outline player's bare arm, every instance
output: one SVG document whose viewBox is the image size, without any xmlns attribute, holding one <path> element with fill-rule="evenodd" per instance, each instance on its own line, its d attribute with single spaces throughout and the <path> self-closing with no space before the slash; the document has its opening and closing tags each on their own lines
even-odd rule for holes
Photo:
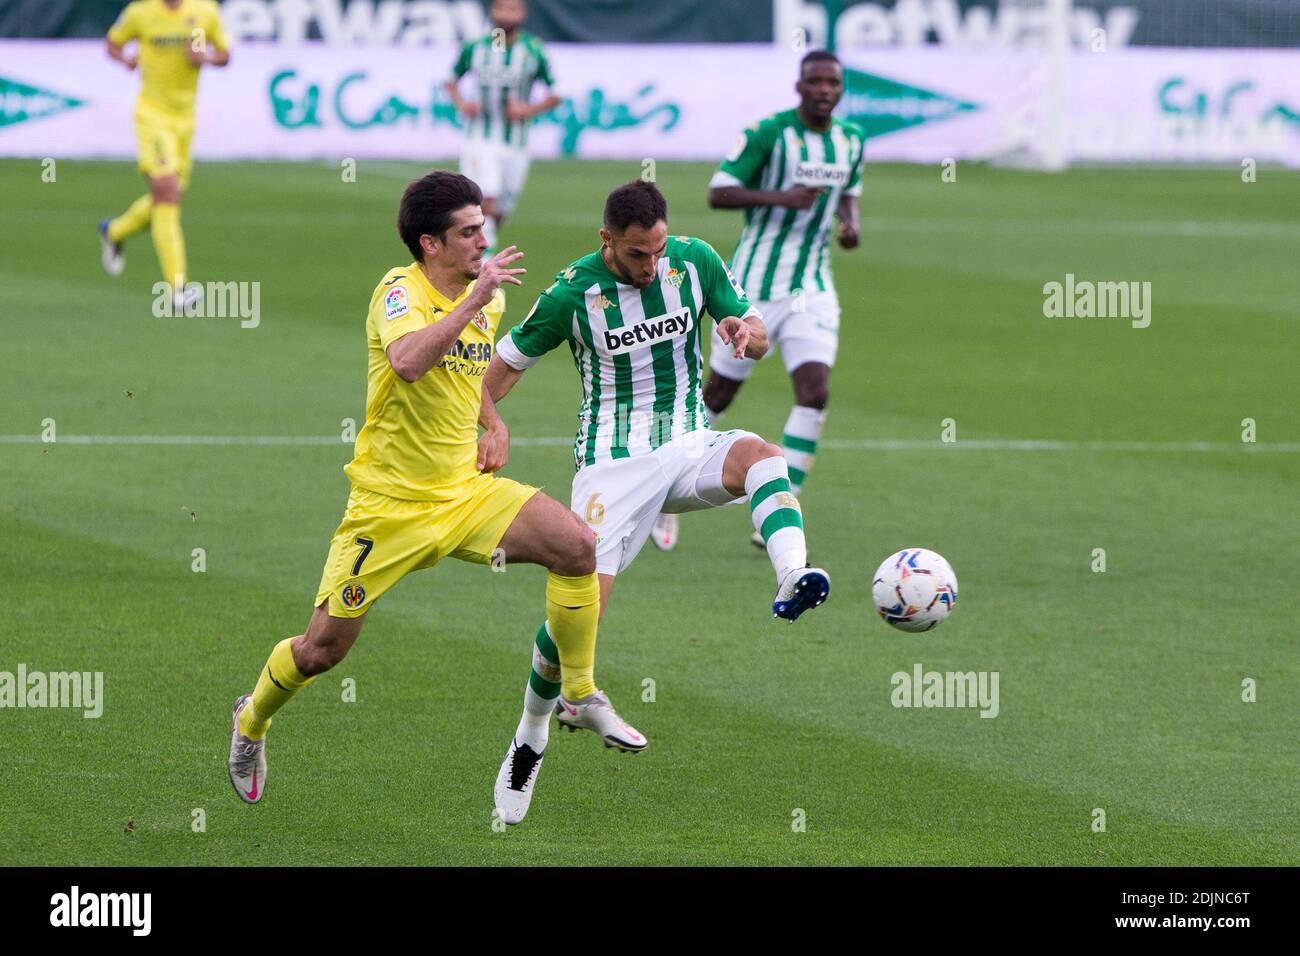
<svg viewBox="0 0 1300 956">
<path fill-rule="evenodd" d="M 839 226 L 837 232 L 837 238 L 842 248 L 847 250 L 856 248 L 860 241 L 860 232 L 859 213 L 857 197 L 850 196 L 846 194 L 841 196 L 837 206 L 836 214 L 839 220 Z"/>
<path fill-rule="evenodd" d="M 484 378 L 483 390 L 485 399 L 490 398 L 494 403 L 502 400 L 509 392 L 524 374 L 524 370 L 511 368 L 499 355 L 494 355 Z"/>
<path fill-rule="evenodd" d="M 123 64 L 129 70 L 135 70 L 138 64 L 138 55 L 134 52 L 126 52 L 123 46 L 115 43 L 110 40 L 107 43 L 107 53 L 110 58 Z"/>
<path fill-rule="evenodd" d="M 502 283 L 521 284 L 520 275 L 526 273 L 526 269 L 508 267 L 525 255 L 511 245 L 482 264 L 474 288 L 468 297 L 444 319 L 394 341 L 387 350 L 388 359 L 394 370 L 405 382 L 416 382 L 445 356 L 466 326 L 492 299 Z"/>
<path fill-rule="evenodd" d="M 477 117 L 480 112 L 480 106 L 477 101 L 465 98 L 460 92 L 457 80 L 453 78 L 447 81 L 444 87 L 458 112 L 463 116 L 470 119 Z"/>
<path fill-rule="evenodd" d="M 507 118 L 513 121 L 526 121 L 553 110 L 564 101 L 558 94 L 551 93 L 539 102 L 531 103 L 512 98 L 507 102 L 506 111 Z"/>
<path fill-rule="evenodd" d="M 207 65 L 221 67 L 228 65 L 230 58 L 229 51 L 200 41 L 196 41 L 188 46 L 186 51 L 187 59 L 193 64 L 202 66 Z"/>
<path fill-rule="evenodd" d="M 508 463 L 509 449 L 509 433 L 507 427 L 497 411 L 495 403 L 485 383 L 482 390 L 480 412 L 478 423 L 484 430 L 479 439 L 477 465 L 480 472 L 494 472 L 504 467 Z"/>
<path fill-rule="evenodd" d="M 766 327 L 759 316 L 752 315 L 742 318 L 732 316 L 721 319 L 716 325 L 721 340 L 732 347 L 736 358 L 760 359 L 767 353 L 769 346 Z"/>
<path fill-rule="evenodd" d="M 711 187 L 708 192 L 708 201 L 711 208 L 720 209 L 740 209 L 767 206 L 772 206 L 796 209 L 810 209 L 824 190 L 804 185 L 796 185 L 784 190 L 759 190 L 736 186 L 719 186 Z"/>
</svg>

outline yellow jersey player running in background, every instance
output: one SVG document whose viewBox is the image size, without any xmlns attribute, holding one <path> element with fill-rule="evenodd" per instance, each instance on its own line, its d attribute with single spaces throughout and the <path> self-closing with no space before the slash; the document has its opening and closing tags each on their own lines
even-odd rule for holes
<svg viewBox="0 0 1300 956">
<path fill-rule="evenodd" d="M 191 148 L 199 72 L 204 65 L 225 66 L 229 61 L 229 45 L 215 0 L 136 0 L 125 7 L 107 34 L 108 55 L 130 70 L 141 67 L 142 83 L 134 114 L 139 169 L 149 181 L 150 189 L 118 217 L 99 223 L 103 266 L 108 275 L 120 275 L 124 267 L 122 244 L 130 236 L 150 227 L 165 282 L 170 284 L 177 309 L 186 307 L 187 260 L 180 222 L 180 204 L 192 171 Z M 134 40 L 139 45 L 135 51 L 125 49 Z M 190 299 L 197 298 L 199 287 L 195 286 Z"/>
<path fill-rule="evenodd" d="M 266 793 L 265 740 L 272 717 L 295 693 L 343 659 L 356 640 L 365 617 L 381 596 L 409 573 L 431 567 L 447 556 L 486 565 L 499 555 L 507 562 L 537 563 L 550 570 L 545 597 L 546 621 L 535 637 L 534 666 L 569 697 L 592 695 L 599 598 L 593 533 L 568 508 L 532 487 L 492 474 L 506 463 L 509 433 L 482 387 L 504 306 L 503 282 L 519 285 L 523 268 L 507 268 L 523 255 L 510 247 L 486 262 L 481 191 L 470 179 L 449 171 L 435 171 L 407 186 L 399 206 L 398 231 L 415 261 L 389 271 L 372 292 L 366 323 L 368 366 L 365 422 L 345 471 L 352 486 L 343 520 L 333 536 L 306 633 L 278 642 L 252 690 L 235 701 L 229 763 L 229 779 L 242 800 L 254 804 Z M 502 766 L 495 795 L 502 820 L 517 824 L 524 814 L 514 806 L 530 796 L 546 745 L 550 702 L 537 714 L 525 713 Z"/>
</svg>

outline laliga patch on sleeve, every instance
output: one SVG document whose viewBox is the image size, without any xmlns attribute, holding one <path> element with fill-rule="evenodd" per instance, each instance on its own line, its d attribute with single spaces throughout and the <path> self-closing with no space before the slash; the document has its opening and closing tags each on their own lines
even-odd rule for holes
<svg viewBox="0 0 1300 956">
<path fill-rule="evenodd" d="M 391 321 L 410 312 L 408 295 L 406 289 L 401 286 L 394 286 L 385 294 L 385 315 L 387 320 Z"/>
<path fill-rule="evenodd" d="M 738 160 L 742 154 L 746 146 L 747 138 L 744 133 L 741 133 L 732 148 L 725 156 L 725 160 L 729 162 L 734 162 Z"/>
<path fill-rule="evenodd" d="M 744 298 L 745 296 L 745 292 L 738 281 L 727 266 L 724 263 L 724 270 L 727 276 L 729 282 L 733 289 L 739 297 Z"/>
</svg>

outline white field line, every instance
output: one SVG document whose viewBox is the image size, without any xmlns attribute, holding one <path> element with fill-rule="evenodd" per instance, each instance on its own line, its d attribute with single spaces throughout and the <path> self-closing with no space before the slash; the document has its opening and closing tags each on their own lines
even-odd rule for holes
<svg viewBox="0 0 1300 956">
<path fill-rule="evenodd" d="M 1110 441 L 1038 440 L 961 440 L 950 444 L 935 440 L 881 439 L 828 439 L 820 442 L 820 449 L 868 451 L 925 451 L 929 450 L 1030 451 L 1210 452 L 1300 453 L 1300 442 L 1265 443 Z M 336 436 L 180 435 L 69 435 L 56 436 L 55 445 L 102 445 L 115 446 L 152 445 L 285 447 L 290 446 L 352 446 Z M 519 447 L 573 445 L 573 436 L 512 436 L 511 443 Z M 42 444 L 41 436 L 34 434 L 0 435 L 0 444 Z"/>
</svg>

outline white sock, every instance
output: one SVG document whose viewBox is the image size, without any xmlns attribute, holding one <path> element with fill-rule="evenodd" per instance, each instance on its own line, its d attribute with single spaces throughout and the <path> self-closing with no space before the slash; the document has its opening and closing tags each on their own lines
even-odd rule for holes
<svg viewBox="0 0 1300 956">
<path fill-rule="evenodd" d="M 538 632 L 534 643 L 530 679 L 525 691 L 524 711 L 515 734 L 516 744 L 528 746 L 537 753 L 543 753 L 548 741 L 550 717 L 560 690 L 560 664 L 545 622 Z"/>
<path fill-rule="evenodd" d="M 746 474 L 745 490 L 749 497 L 753 525 L 764 539 L 768 556 L 773 566 L 779 584 L 791 570 L 805 567 L 807 563 L 807 551 L 801 513 L 797 499 L 791 491 L 786 462 L 783 457 L 773 456 L 754 463 Z"/>
<path fill-rule="evenodd" d="M 716 425 L 716 424 L 724 413 L 720 411 L 715 411 L 706 405 L 704 407 L 704 413 L 708 424 L 711 428 Z"/>
<path fill-rule="evenodd" d="M 489 244 L 489 248 L 486 254 L 494 254 L 499 251 L 497 248 L 497 222 L 493 217 L 485 215 L 483 229 L 484 235 Z"/>
<path fill-rule="evenodd" d="M 815 460 L 817 444 L 820 438 L 826 415 L 824 410 L 796 405 L 792 409 L 785 425 L 783 444 L 783 452 L 789 468 L 789 478 L 792 491 L 798 495 Z"/>
</svg>

